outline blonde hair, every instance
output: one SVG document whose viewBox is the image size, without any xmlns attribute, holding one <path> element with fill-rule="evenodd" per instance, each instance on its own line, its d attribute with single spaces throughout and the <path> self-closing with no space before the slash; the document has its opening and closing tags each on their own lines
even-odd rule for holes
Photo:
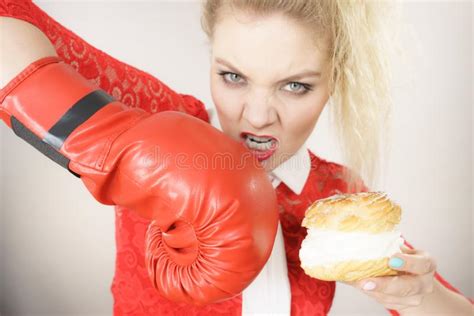
<svg viewBox="0 0 474 316">
<path fill-rule="evenodd" d="M 203 2 L 202 8 L 201 25 L 208 38 L 212 41 L 215 26 L 220 18 L 219 13 L 225 8 L 235 8 L 260 16 L 280 12 L 310 27 L 316 40 L 323 38 L 327 40 L 328 80 L 331 96 L 329 102 L 331 110 L 329 114 L 331 122 L 335 127 L 346 168 L 343 176 L 350 185 L 357 185 L 362 178 L 369 187 L 373 186 L 385 159 L 384 155 L 388 155 L 390 139 L 390 119 L 392 103 L 391 90 L 392 75 L 390 62 L 395 53 L 400 54 L 396 31 L 398 7 L 392 2 L 383 1 L 325 0 L 208 0 Z M 359 186 L 354 190 L 360 190 Z"/>
</svg>

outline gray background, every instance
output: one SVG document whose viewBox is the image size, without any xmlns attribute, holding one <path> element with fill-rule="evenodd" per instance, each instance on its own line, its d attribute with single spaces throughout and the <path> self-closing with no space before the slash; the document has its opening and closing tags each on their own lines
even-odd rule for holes
<svg viewBox="0 0 474 316">
<path fill-rule="evenodd" d="M 396 78 L 394 89 L 395 105 L 393 123 L 392 150 L 383 181 L 373 189 L 384 190 L 403 207 L 402 232 L 414 246 L 427 251 L 438 261 L 438 271 L 457 288 L 467 295 L 472 295 L 472 179 L 472 3 L 468 1 L 410 2 L 402 4 L 406 25 L 402 35 L 410 64 L 395 60 Z M 110 286 L 114 270 L 114 215 L 112 207 L 97 204 L 78 180 L 17 138 L 4 125 L 0 123 L 0 210 L 0 314 L 5 315 L 110 315 L 112 308 Z M 97 47 L 117 58 L 153 74 L 177 91 L 194 95 L 209 107 L 213 107 L 209 87 L 209 62 L 205 36 L 199 25 L 199 2 L 177 1 L 120 2 L 116 1 L 35 1 L 47 13 Z M 346 285 L 338 284 L 331 315 L 387 315 L 386 311 L 371 298 Z M 339 150 L 325 110 L 308 144 L 317 155 L 341 163 Z"/>
</svg>

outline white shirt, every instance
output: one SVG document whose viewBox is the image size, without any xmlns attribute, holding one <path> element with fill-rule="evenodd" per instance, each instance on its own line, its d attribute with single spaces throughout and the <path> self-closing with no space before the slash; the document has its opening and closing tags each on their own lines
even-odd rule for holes
<svg viewBox="0 0 474 316">
<path fill-rule="evenodd" d="M 291 311 L 291 291 L 288 276 L 286 256 L 282 231 L 281 224 L 279 221 L 276 237 L 270 257 L 262 270 L 255 280 L 242 292 L 242 316 L 255 315 L 274 315 L 289 316 Z M 274 188 L 275 188 L 282 182 L 286 185 L 296 194 L 300 194 L 309 176 L 311 163 L 309 154 L 304 144 L 296 153 L 268 174 Z M 207 109 L 210 119 L 212 125 L 222 131 L 217 116 L 215 109 Z"/>
</svg>

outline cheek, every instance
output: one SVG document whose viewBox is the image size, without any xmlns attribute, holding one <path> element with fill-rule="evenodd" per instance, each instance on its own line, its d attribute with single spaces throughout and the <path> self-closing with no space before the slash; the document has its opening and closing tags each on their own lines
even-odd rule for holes
<svg viewBox="0 0 474 316">
<path fill-rule="evenodd" d="M 285 133 L 286 135 L 287 133 L 289 141 L 291 138 L 291 144 L 298 147 L 308 138 L 311 133 L 325 105 L 325 102 L 320 102 L 317 104 L 313 104 L 300 111 L 292 111 L 286 115 L 287 120 L 286 124 Z"/>
</svg>

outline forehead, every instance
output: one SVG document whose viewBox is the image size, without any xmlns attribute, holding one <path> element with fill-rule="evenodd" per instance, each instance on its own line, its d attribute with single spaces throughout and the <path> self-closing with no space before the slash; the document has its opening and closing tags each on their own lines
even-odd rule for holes
<svg viewBox="0 0 474 316">
<path fill-rule="evenodd" d="M 215 25 L 213 40 L 211 44 L 213 58 L 218 57 L 225 59 L 244 72 L 251 73 L 267 73 L 284 74 L 302 69 L 321 71 L 325 61 L 325 56 L 320 48 L 324 48 L 323 42 L 318 42 L 315 38 L 313 30 L 304 25 L 293 20 L 282 14 L 277 13 L 266 16 L 259 17 L 240 11 L 228 12 L 221 12 L 220 21 Z"/>
</svg>

